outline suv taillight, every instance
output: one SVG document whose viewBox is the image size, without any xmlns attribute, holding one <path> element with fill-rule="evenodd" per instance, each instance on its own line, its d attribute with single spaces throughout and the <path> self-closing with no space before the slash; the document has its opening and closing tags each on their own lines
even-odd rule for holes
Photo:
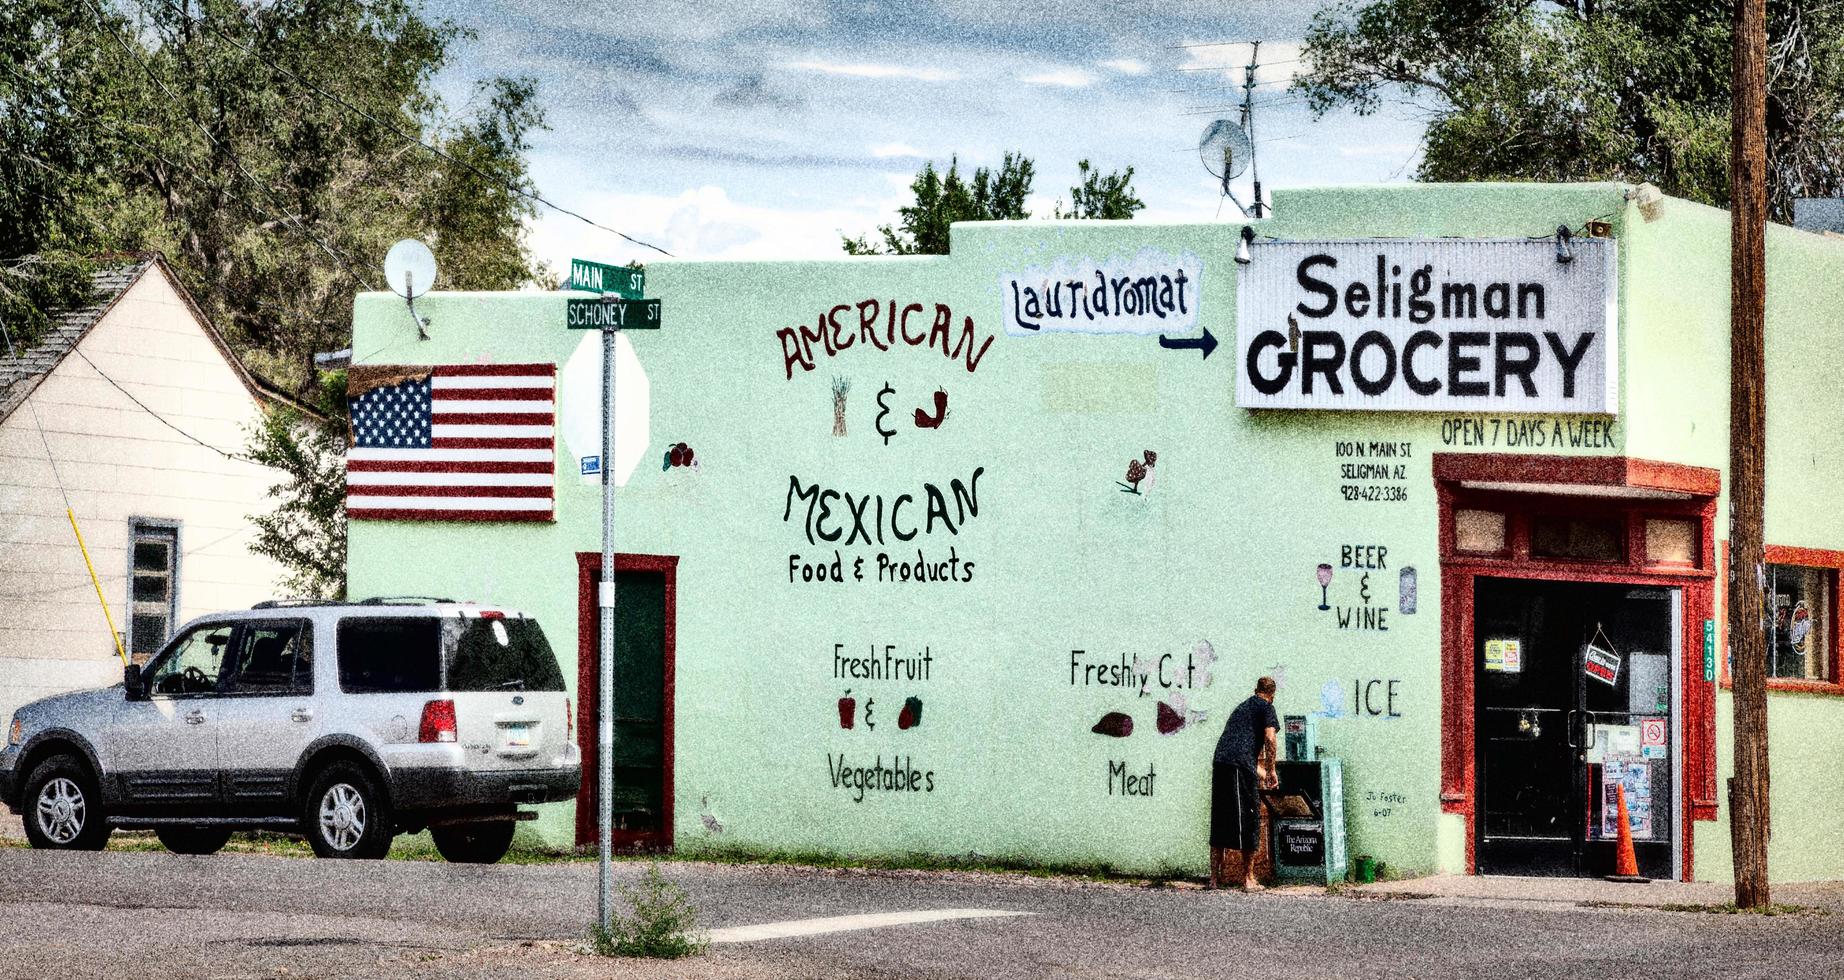
<svg viewBox="0 0 1844 980">
<path fill-rule="evenodd" d="M 573 741 L 573 707 L 570 700 L 566 698 L 566 708 L 565 712 L 566 718 L 566 742 Z"/>
<path fill-rule="evenodd" d="M 457 741 L 457 728 L 454 702 L 450 700 L 432 700 L 425 703 L 420 723 L 418 741 L 422 743 L 452 743 Z"/>
</svg>

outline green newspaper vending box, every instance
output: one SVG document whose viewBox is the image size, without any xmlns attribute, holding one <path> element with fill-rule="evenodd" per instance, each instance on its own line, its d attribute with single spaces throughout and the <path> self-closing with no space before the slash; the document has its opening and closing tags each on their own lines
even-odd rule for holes
<svg viewBox="0 0 1844 980">
<path fill-rule="evenodd" d="M 1270 815 L 1272 864 L 1276 878 L 1282 883 L 1310 883 L 1324 885 L 1344 880 L 1348 868 L 1341 759 L 1322 757 L 1313 761 L 1285 761 L 1277 763 L 1278 788 L 1262 791 Z"/>
</svg>

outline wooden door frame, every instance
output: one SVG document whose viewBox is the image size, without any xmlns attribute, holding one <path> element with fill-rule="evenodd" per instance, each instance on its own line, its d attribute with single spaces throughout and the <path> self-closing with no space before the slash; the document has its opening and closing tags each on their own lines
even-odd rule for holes
<svg viewBox="0 0 1844 980">
<path fill-rule="evenodd" d="M 1474 593 L 1478 577 L 1677 588 L 1682 596 L 1679 649 L 1681 759 L 1677 805 L 1682 808 L 1681 869 L 1684 880 L 1693 879 L 1695 823 L 1716 819 L 1715 691 L 1701 676 L 1702 621 L 1716 616 L 1715 518 L 1722 476 L 1717 470 L 1624 457 L 1579 457 L 1478 453 L 1436 453 L 1433 462 L 1440 526 L 1443 658 L 1441 810 L 1464 818 L 1466 872 L 1477 874 Z M 1596 562 L 1547 559 L 1531 556 L 1528 521 L 1531 514 L 1617 515 L 1626 525 L 1625 562 Z M 1699 534 L 1695 561 L 1687 564 L 1650 563 L 1645 556 L 1644 521 L 1647 516 L 1674 517 L 1696 522 Z M 1508 513 L 1506 547 L 1498 554 L 1468 554 L 1455 549 L 1453 511 L 1464 508 L 1484 508 Z M 1660 496 L 1587 496 L 1541 492 L 1542 484 L 1661 491 Z"/>
<path fill-rule="evenodd" d="M 594 711 L 598 682 L 600 623 L 597 596 L 602 565 L 600 552 L 578 552 L 578 671 L 576 717 L 577 736 L 582 755 L 583 777 L 577 798 L 576 839 L 578 844 L 595 842 L 597 827 L 596 781 L 599 774 L 599 750 Z M 662 807 L 660 832 L 611 831 L 612 848 L 623 851 L 670 851 L 674 845 L 675 678 L 676 649 L 676 575 L 679 556 L 616 553 L 615 572 L 659 573 L 664 577 L 662 748 Z"/>
</svg>

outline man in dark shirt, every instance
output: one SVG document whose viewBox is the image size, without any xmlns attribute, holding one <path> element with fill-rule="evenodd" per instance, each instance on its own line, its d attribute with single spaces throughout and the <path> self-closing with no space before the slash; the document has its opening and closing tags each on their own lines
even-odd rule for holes
<svg viewBox="0 0 1844 980">
<path fill-rule="evenodd" d="M 1259 891 L 1263 887 L 1255 880 L 1254 863 L 1260 842 L 1261 808 L 1259 788 L 1279 785 L 1274 767 L 1279 720 L 1272 703 L 1277 685 L 1272 676 L 1259 678 L 1253 694 L 1232 711 L 1214 752 L 1212 780 L 1210 888 L 1219 887 L 1230 849 L 1241 851 L 1244 891 Z"/>
</svg>

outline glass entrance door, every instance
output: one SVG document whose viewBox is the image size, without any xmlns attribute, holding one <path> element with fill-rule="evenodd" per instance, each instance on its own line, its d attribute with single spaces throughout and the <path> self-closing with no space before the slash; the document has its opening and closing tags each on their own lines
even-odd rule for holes
<svg viewBox="0 0 1844 980">
<path fill-rule="evenodd" d="M 1600 875 L 1613 871 L 1622 790 L 1641 874 L 1671 877 L 1676 725 L 1673 713 L 1675 590 L 1614 585 L 1480 578 L 1475 586 L 1475 769 L 1478 800 L 1475 823 L 1477 870 L 1487 874 Z"/>
</svg>

